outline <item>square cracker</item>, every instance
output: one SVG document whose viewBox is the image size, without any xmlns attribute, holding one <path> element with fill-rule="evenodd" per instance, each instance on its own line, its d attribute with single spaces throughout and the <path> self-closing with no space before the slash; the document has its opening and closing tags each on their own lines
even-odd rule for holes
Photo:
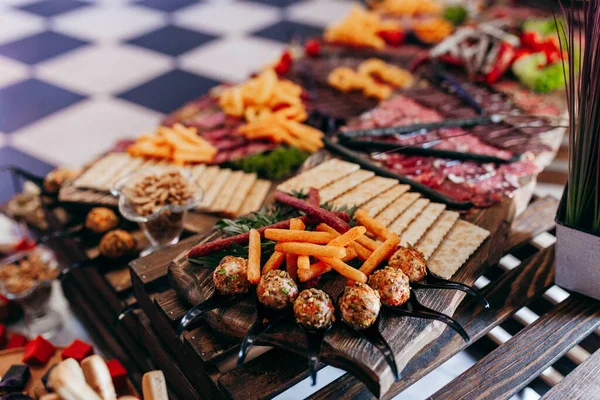
<svg viewBox="0 0 600 400">
<path fill-rule="evenodd" d="M 132 161 L 134 159 L 126 153 L 109 153 L 109 154 L 97 160 L 76 179 L 73 184 L 75 187 L 101 190 L 112 177 L 117 174 L 121 167 Z"/>
<path fill-rule="evenodd" d="M 232 172 L 230 169 L 217 169 L 216 174 L 210 183 L 201 182 L 201 186 L 205 189 L 204 197 L 198 208 L 204 210 L 209 209 L 216 200 L 219 194 L 227 182 Z"/>
<path fill-rule="evenodd" d="M 402 234 L 401 239 L 401 246 L 411 245 L 415 245 L 427 230 L 438 218 L 446 208 L 445 204 L 435 203 L 430 203 Z"/>
<path fill-rule="evenodd" d="M 367 180 L 371 178 L 375 175 L 373 172 L 364 170 L 361 169 L 346 176 L 328 185 L 319 191 L 320 204 L 324 204 L 332 200 Z"/>
<path fill-rule="evenodd" d="M 369 215 L 374 216 L 378 214 L 390 204 L 395 200 L 405 193 L 410 189 L 409 185 L 399 184 L 394 186 L 390 189 L 382 193 L 368 202 L 364 205 L 362 207 Z"/>
<path fill-rule="evenodd" d="M 257 178 L 256 174 L 252 173 L 244 174 L 244 175 L 233 196 L 224 211 L 226 215 L 231 216 L 236 216 L 238 211 L 241 207 L 246 198 L 254 184 Z"/>
<path fill-rule="evenodd" d="M 362 183 L 362 184 L 347 192 L 333 201 L 333 204 L 337 206 L 360 206 L 398 183 L 398 180 L 376 176 L 375 177 Z"/>
<path fill-rule="evenodd" d="M 241 208 L 237 211 L 237 215 L 245 215 L 252 212 L 257 211 L 261 208 L 268 194 L 271 187 L 271 181 L 258 179 L 254 184 L 247 196 Z"/>
<path fill-rule="evenodd" d="M 242 171 L 233 171 L 226 180 L 226 183 L 223 187 L 219 194 L 214 200 L 211 204 L 209 210 L 212 212 L 221 212 L 225 211 L 228 205 L 233 198 L 236 192 L 242 183 L 242 182 L 246 174 Z"/>
<path fill-rule="evenodd" d="M 408 192 L 398 198 L 382 211 L 375 217 L 379 222 L 386 226 L 388 226 L 402 213 L 412 204 L 422 196 L 418 193 L 414 192 Z"/>
<path fill-rule="evenodd" d="M 458 219 L 459 217 L 459 213 L 454 211 L 444 211 L 440 217 L 434 223 L 431 228 L 426 231 L 424 235 L 419 241 L 415 247 L 421 252 L 422 252 L 426 260 L 431 256 Z"/>
<path fill-rule="evenodd" d="M 439 247 L 428 261 L 428 266 L 433 273 L 445 279 L 450 279 L 479 247 L 490 234 L 487 230 L 463 220 L 458 220 Z"/>
<path fill-rule="evenodd" d="M 296 191 L 302 191 L 307 192 L 310 187 L 320 189 L 335 181 L 360 169 L 359 165 L 340 160 L 334 158 L 326 161 L 317 166 L 295 176 L 279 185 L 277 189 L 289 193 Z"/>
<path fill-rule="evenodd" d="M 390 231 L 399 235 L 407 228 L 414 219 L 418 217 L 427 206 L 431 200 L 422 198 L 416 201 L 403 213 L 388 227 Z"/>
</svg>

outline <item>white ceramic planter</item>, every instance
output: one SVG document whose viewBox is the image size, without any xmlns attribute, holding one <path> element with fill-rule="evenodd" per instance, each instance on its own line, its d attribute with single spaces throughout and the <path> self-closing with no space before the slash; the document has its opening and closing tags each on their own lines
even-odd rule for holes
<svg viewBox="0 0 600 400">
<path fill-rule="evenodd" d="M 563 288 L 583 294 L 596 299 L 600 299 L 600 237 L 568 226 L 563 223 L 563 213 L 565 200 L 565 196 L 563 195 L 556 220 L 557 224 L 556 229 L 556 235 L 557 239 L 556 248 L 556 266 L 555 283 Z"/>
</svg>

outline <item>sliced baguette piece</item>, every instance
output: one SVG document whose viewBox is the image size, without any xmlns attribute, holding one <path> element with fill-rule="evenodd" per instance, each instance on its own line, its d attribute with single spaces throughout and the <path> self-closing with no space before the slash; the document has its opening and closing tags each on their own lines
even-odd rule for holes
<svg viewBox="0 0 600 400">
<path fill-rule="evenodd" d="M 168 400 L 168 396 L 167 392 L 166 381 L 163 372 L 159 370 L 151 371 L 143 375 L 142 382 L 143 396 L 144 400 Z"/>
<path fill-rule="evenodd" d="M 116 400 L 116 393 L 108 367 L 102 357 L 98 355 L 92 355 L 81 361 L 81 366 L 87 383 L 91 387 L 98 393 L 103 400 Z"/>
<path fill-rule="evenodd" d="M 49 378 L 49 382 L 55 393 L 59 395 L 62 400 L 103 400 L 80 376 L 75 370 L 72 365 L 62 365 L 69 360 L 65 360 L 52 370 Z M 69 359 L 74 361 L 74 359 Z"/>
</svg>

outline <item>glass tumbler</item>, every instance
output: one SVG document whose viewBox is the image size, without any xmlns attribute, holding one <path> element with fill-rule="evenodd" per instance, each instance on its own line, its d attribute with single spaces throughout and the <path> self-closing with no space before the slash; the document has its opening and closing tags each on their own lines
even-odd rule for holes
<svg viewBox="0 0 600 400">
<path fill-rule="evenodd" d="M 52 292 L 52 284 L 54 279 L 36 281 L 33 286 L 22 292 L 16 293 L 9 291 L 4 282 L 0 279 L 0 293 L 10 300 L 18 304 L 22 307 L 24 313 L 25 327 L 29 336 L 33 338 L 40 335 L 46 338 L 54 336 L 62 326 L 62 319 L 61 315 L 50 307 L 50 300 Z M 9 259 L 2 260 L 2 265 L 13 264 L 34 253 L 40 256 L 43 261 L 52 269 L 57 269 L 56 277 L 58 275 L 59 265 L 51 250 L 42 246 L 38 246 L 34 249 L 18 253 L 9 257 Z"/>
<path fill-rule="evenodd" d="M 189 172 L 180 168 L 149 168 L 131 174 L 116 182 L 111 191 L 112 195 L 118 198 L 118 205 L 120 213 L 127 219 L 138 223 L 151 245 L 141 252 L 141 257 L 178 242 L 184 226 L 184 221 L 188 211 L 198 206 L 202 200 L 204 194 L 202 189 L 195 181 Z M 193 195 L 182 205 L 165 205 L 148 215 L 141 215 L 135 211 L 135 205 L 133 201 L 135 185 L 149 175 L 160 175 L 175 171 L 181 173 Z"/>
</svg>

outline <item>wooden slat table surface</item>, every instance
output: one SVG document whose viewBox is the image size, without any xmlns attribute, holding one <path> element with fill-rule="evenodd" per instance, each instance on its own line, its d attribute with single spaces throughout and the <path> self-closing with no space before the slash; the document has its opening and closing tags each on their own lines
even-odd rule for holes
<svg viewBox="0 0 600 400">
<path fill-rule="evenodd" d="M 183 314 L 189 309 L 169 286 L 167 274 L 168 262 L 160 262 L 151 256 L 146 260 L 137 260 L 132 263 L 132 278 L 136 296 L 152 324 L 154 333 L 171 349 L 172 362 L 182 363 L 182 372 L 192 380 L 193 370 L 211 371 L 210 393 L 214 395 L 216 389 L 220 395 L 207 398 L 254 399 L 269 399 L 286 390 L 307 375 L 304 358 L 277 349 L 272 350 L 238 368 L 221 371 L 214 367 L 235 356 L 238 344 L 214 334 L 206 323 L 185 334 L 182 341 L 175 337 L 174 328 Z M 467 299 L 461 304 L 454 315 L 457 320 L 463 324 L 471 336 L 473 343 L 489 334 L 492 329 L 507 322 L 520 309 L 538 301 L 547 290 L 553 286 L 554 272 L 554 246 L 542 250 L 531 244 L 536 235 L 552 233 L 554 228 L 554 214 L 558 203 L 556 199 L 548 197 L 535 200 L 528 210 L 513 222 L 510 234 L 504 246 L 503 254 L 515 254 L 523 261 L 510 271 L 504 272 L 493 266 L 490 272 L 498 276 L 482 291 L 493 307 L 489 310 L 483 309 L 477 302 Z M 457 353 L 471 346 L 447 329 L 436 341 L 422 349 L 416 357 L 407 364 L 400 381 L 395 383 L 384 398 L 391 398 L 406 389 Z M 362 383 L 348 373 L 310 395 L 310 399 L 352 398 L 357 399 L 369 399 L 374 397 Z M 596 328 L 588 326 L 579 330 L 579 335 L 569 337 L 571 346 L 564 345 L 561 350 L 531 373 L 529 381 L 535 378 L 545 364 L 549 365 Z M 192 237 L 186 242 L 173 247 L 169 252 L 169 257 L 177 254 L 202 237 Z M 514 393 L 516 389 L 512 385 L 506 393 Z M 559 313 L 568 310 L 559 304 Z"/>
<path fill-rule="evenodd" d="M 600 326 L 600 302 L 577 294 L 573 294 L 549 313 L 543 316 L 520 332 L 504 345 L 499 347 L 432 396 L 433 399 L 502 399 L 511 397 L 562 356 L 572 347 Z"/>
<path fill-rule="evenodd" d="M 200 239 L 203 235 L 191 237 L 174 246 L 159 260 L 151 256 L 132 263 L 130 279 L 125 266 L 113 266 L 106 270 L 89 269 L 72 274 L 64 283 L 65 294 L 72 302 L 74 310 L 98 341 L 109 349 L 108 354 L 119 354 L 138 381 L 145 370 L 159 368 L 164 370 L 171 384 L 171 399 L 270 399 L 285 391 L 308 376 L 305 358 L 279 349 L 273 349 L 249 361 L 241 367 L 232 369 L 230 360 L 237 352 L 238 342 L 214 333 L 207 324 L 202 324 L 179 339 L 174 335 L 174 328 L 189 306 L 181 301 L 169 284 L 167 273 L 168 261 Z M 435 394 L 433 398 L 508 398 L 533 381 L 546 368 L 561 358 L 572 347 L 583 340 L 587 351 L 593 353 L 600 345 L 600 340 L 584 339 L 600 326 L 600 302 L 572 295 L 564 301 L 541 312 L 538 320 L 515 334 L 510 341 L 500 346 Z M 522 261 L 507 272 L 493 266 L 487 272 L 490 282 L 482 291 L 491 304 L 491 310 L 485 310 L 476 302 L 467 297 L 453 315 L 471 335 L 473 343 L 483 340 L 500 324 L 514 323 L 513 316 L 524 307 L 532 307 L 554 283 L 554 247 L 540 248 L 533 239 L 539 234 L 552 235 L 554 227 L 554 215 L 558 201 L 548 197 L 535 200 L 525 213 L 514 221 L 503 249 L 492 249 L 503 254 L 512 254 Z M 410 387 L 457 353 L 471 346 L 446 329 L 436 341 L 426 346 L 405 367 L 401 381 L 395 383 L 384 398 L 391 398 Z M 553 388 L 546 387 L 546 397 L 552 399 L 580 398 L 597 399 L 598 382 L 593 377 L 600 367 L 600 355 L 596 352 L 571 373 L 563 367 L 558 368 L 567 378 Z M 309 399 L 353 398 L 369 399 L 374 397 L 363 384 L 351 375 L 345 374 L 312 394 Z M 60 250 L 73 260 L 81 257 L 82 248 L 67 240 L 59 244 Z M 129 314 L 117 325 L 111 325 L 121 308 L 133 304 L 139 305 L 142 309 Z M 206 233 L 214 220 L 195 220 Z"/>
<path fill-rule="evenodd" d="M 543 400 L 562 400 L 566 399 L 575 400 L 596 400 L 600 399 L 600 367 L 600 351 L 596 351 L 563 380 L 559 384 L 555 386 L 543 396 Z"/>
</svg>

